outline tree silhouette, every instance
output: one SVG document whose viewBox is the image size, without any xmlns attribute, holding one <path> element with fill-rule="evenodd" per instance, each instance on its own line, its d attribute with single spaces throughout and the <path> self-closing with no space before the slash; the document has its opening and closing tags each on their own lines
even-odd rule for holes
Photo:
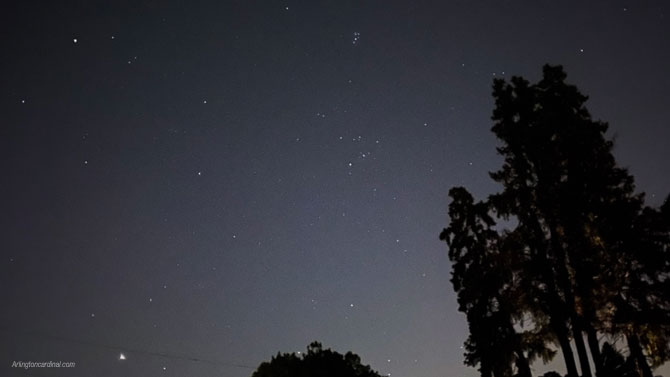
<svg viewBox="0 0 670 377">
<path fill-rule="evenodd" d="M 500 244 L 501 238 L 493 228 L 495 223 L 489 213 L 488 204 L 481 202 L 475 203 L 470 193 L 462 187 L 451 188 L 449 194 L 453 200 L 449 208 L 449 214 L 452 221 L 449 227 L 441 233 L 440 238 L 448 243 L 450 260 L 460 262 L 455 264 L 451 280 L 458 295 L 459 310 L 466 313 L 470 331 L 470 336 L 466 342 L 465 365 L 475 366 L 479 364 L 481 377 L 497 376 L 513 376 L 513 365 L 519 376 L 527 377 L 531 376 L 529 364 L 537 357 L 548 359 L 553 356 L 551 351 L 543 347 L 543 342 L 537 342 L 538 334 L 531 331 L 518 333 L 513 324 L 523 316 L 523 307 L 520 301 L 515 301 L 520 295 L 517 290 L 520 278 L 516 273 L 514 256 L 504 252 L 508 249 Z"/>
<path fill-rule="evenodd" d="M 340 354 L 329 349 L 323 349 L 321 343 L 317 342 L 313 342 L 307 348 L 307 352 L 299 355 L 295 353 L 279 353 L 268 362 L 261 363 L 257 369 L 252 375 L 252 377 L 381 377 L 378 373 L 373 370 L 367 365 L 363 365 L 359 356 L 349 351 L 344 355 Z"/>
<path fill-rule="evenodd" d="M 670 332 L 670 270 L 669 265 L 670 225 L 667 200 L 660 210 L 644 207 L 644 195 L 634 193 L 634 179 L 626 170 L 618 167 L 612 153 L 613 142 L 604 137 L 608 124 L 593 120 L 585 106 L 587 98 L 574 86 L 567 84 L 562 67 L 545 66 L 542 79 L 536 85 L 516 76 L 509 82 L 495 79 L 493 89 L 496 106 L 493 113 L 493 132 L 503 144 L 497 149 L 504 159 L 503 167 L 490 176 L 503 185 L 503 190 L 478 203 L 463 187 L 451 189 L 450 224 L 439 236 L 448 243 L 453 269 L 452 282 L 459 298 L 459 309 L 466 314 L 471 331 L 466 346 L 466 365 L 479 365 L 482 376 L 507 376 L 515 366 L 518 375 L 527 375 L 527 361 L 541 356 L 545 361 L 551 357 L 545 345 L 559 343 L 569 376 L 577 376 L 577 365 L 570 342 L 575 344 L 582 375 L 590 377 L 592 373 L 584 337 L 587 341 L 598 376 L 606 376 L 597 334 L 625 335 L 632 361 L 642 376 L 651 377 L 650 360 L 654 367 L 668 359 Z M 495 216 L 515 225 L 503 231 L 495 230 Z"/>
</svg>

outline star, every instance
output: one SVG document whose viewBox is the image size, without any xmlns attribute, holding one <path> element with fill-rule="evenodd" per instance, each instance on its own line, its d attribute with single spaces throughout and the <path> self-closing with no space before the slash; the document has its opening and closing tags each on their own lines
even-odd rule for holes
<svg viewBox="0 0 670 377">
<path fill-rule="evenodd" d="M 122 353 L 120 353 L 119 358 L 119 360 L 126 360 L 126 356 Z"/>
<path fill-rule="evenodd" d="M 74 44 L 78 43 L 78 39 L 76 38 L 74 38 L 73 41 L 73 43 L 76 43 Z"/>
</svg>

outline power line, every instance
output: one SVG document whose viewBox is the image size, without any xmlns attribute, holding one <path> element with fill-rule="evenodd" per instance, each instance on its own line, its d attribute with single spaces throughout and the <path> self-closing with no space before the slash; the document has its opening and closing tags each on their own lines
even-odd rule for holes
<svg viewBox="0 0 670 377">
<path fill-rule="evenodd" d="M 256 367 L 244 364 L 238 363 L 220 361 L 185 355 L 163 352 L 159 352 L 142 349 L 122 347 L 117 345 L 113 345 L 61 336 L 55 335 L 41 331 L 35 331 L 17 330 L 4 326 L 0 326 L 2 329 L 23 335 L 54 340 L 64 342 L 107 349 L 134 354 L 139 354 L 176 360 L 181 360 L 202 363 L 213 365 L 249 369 L 254 370 Z"/>
</svg>

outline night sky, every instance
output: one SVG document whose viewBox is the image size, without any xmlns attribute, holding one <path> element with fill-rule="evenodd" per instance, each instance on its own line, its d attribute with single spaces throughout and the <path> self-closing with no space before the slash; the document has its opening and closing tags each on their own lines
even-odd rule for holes
<svg viewBox="0 0 670 377">
<path fill-rule="evenodd" d="M 591 98 L 587 104 L 594 118 L 609 122 L 618 163 L 629 168 L 650 205 L 659 205 L 670 190 L 670 6 L 667 2 L 460 1 L 363 1 L 129 1 L 14 1 L 1 10 L 0 121 L 0 375 L 17 376 L 197 376 L 245 377 L 276 352 L 302 351 L 314 339 L 342 353 L 351 350 L 380 373 L 407 377 L 476 376 L 476 369 L 463 367 L 461 346 L 467 335 L 465 316 L 457 311 L 446 247 L 437 237 L 447 223 L 448 188 L 463 184 L 479 199 L 499 189 L 487 176 L 502 165 L 490 127 L 492 79 L 520 75 L 537 82 L 544 63 L 564 65 L 570 81 Z M 11 369 L 11 361 L 76 361 L 75 369 Z"/>
</svg>

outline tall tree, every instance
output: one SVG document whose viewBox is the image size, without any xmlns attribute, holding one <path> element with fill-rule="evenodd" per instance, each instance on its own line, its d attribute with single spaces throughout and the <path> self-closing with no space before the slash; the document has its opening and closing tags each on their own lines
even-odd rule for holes
<svg viewBox="0 0 670 377">
<path fill-rule="evenodd" d="M 496 79 L 493 89 L 496 106 L 493 113 L 493 132 L 503 144 L 497 149 L 504 159 L 503 168 L 490 174 L 492 178 L 503 185 L 503 190 L 476 204 L 464 188 L 452 189 L 451 224 L 440 236 L 448 243 L 454 270 L 454 286 L 461 299 L 477 302 L 487 297 L 495 297 L 497 308 L 505 308 L 506 319 L 514 325 L 521 319 L 530 317 L 545 340 L 559 343 L 569 376 L 577 376 L 576 362 L 572 353 L 571 340 L 575 343 L 582 375 L 591 377 L 591 367 L 584 338 L 586 336 L 597 375 L 603 375 L 603 367 L 598 332 L 625 335 L 641 374 L 650 377 L 649 358 L 654 366 L 668 354 L 668 290 L 670 282 L 668 263 L 668 203 L 659 211 L 643 207 L 643 194 L 635 194 L 633 177 L 624 169 L 618 167 L 612 153 L 613 143 L 604 136 L 609 125 L 592 119 L 585 105 L 587 99 L 576 87 L 565 82 L 566 76 L 561 66 L 545 66 L 542 79 L 536 85 L 515 76 L 510 83 Z M 476 269 L 498 288 L 491 292 L 468 286 L 466 280 L 457 278 L 461 275 L 475 274 Z M 483 323 L 494 318 L 486 310 L 471 318 L 473 307 L 461 307 L 470 320 Z M 510 230 L 496 233 L 492 213 L 516 225 Z M 487 344 L 471 332 L 470 345 Z M 505 266 L 510 272 L 496 271 L 498 266 Z M 476 357 L 482 366 L 486 360 Z"/>
<path fill-rule="evenodd" d="M 497 104 L 493 114 L 494 125 L 492 130 L 504 144 L 498 151 L 505 159 L 502 169 L 492 174 L 493 179 L 503 184 L 505 190 L 495 199 L 499 212 L 506 216 L 515 216 L 523 232 L 533 244 L 527 245 L 535 250 L 539 269 L 543 272 L 542 284 L 546 284 L 552 322 L 566 359 L 569 374 L 576 374 L 566 342 L 567 331 L 562 328 L 566 322 L 570 323 L 583 375 L 590 376 L 590 367 L 582 335 L 582 322 L 577 313 L 577 302 L 575 282 L 575 270 L 570 268 L 570 230 L 562 219 L 569 216 L 566 204 L 574 200 L 570 187 L 579 185 L 570 173 L 574 167 L 579 148 L 566 149 L 564 145 L 582 141 L 575 137 L 579 128 L 603 128 L 601 124 L 590 122 L 588 113 L 583 106 L 586 98 L 573 87 L 564 83 L 565 75 L 560 67 L 545 66 L 543 79 L 535 86 L 520 78 L 514 78 L 510 85 L 499 79 L 494 84 L 494 95 Z"/>
</svg>

